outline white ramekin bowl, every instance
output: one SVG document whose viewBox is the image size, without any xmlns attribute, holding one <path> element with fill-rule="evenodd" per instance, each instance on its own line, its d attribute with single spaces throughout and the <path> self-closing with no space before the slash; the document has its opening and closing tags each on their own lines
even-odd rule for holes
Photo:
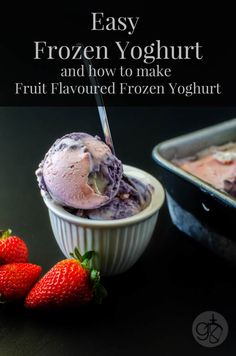
<svg viewBox="0 0 236 356">
<path fill-rule="evenodd" d="M 94 250 L 96 254 L 92 262 L 92 266 L 100 270 L 102 275 L 112 275 L 121 273 L 129 269 L 140 257 L 146 248 L 152 236 L 157 220 L 159 211 L 164 201 L 164 190 L 162 186 L 156 178 L 142 170 L 130 166 L 124 165 L 124 171 L 127 176 L 134 177 L 147 184 L 151 184 L 154 188 L 151 201 L 148 207 L 134 216 L 123 219 L 109 221 L 103 220 L 91 220 L 74 216 L 48 198 L 43 198 L 48 210 L 52 229 L 56 240 L 61 250 L 66 257 L 70 257 L 70 254 L 77 246 L 82 254 L 89 250 Z"/>
</svg>

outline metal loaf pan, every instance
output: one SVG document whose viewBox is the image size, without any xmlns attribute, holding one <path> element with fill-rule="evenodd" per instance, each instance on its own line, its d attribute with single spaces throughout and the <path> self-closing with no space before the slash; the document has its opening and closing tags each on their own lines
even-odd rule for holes
<svg viewBox="0 0 236 356">
<path fill-rule="evenodd" d="M 227 260 L 236 262 L 236 200 L 225 193 L 215 188 L 198 178 L 186 172 L 172 163 L 173 158 L 182 158 L 193 155 L 203 149 L 213 145 L 220 145 L 230 141 L 236 141 L 236 118 L 213 126 L 165 141 L 154 147 L 152 154 L 155 161 L 161 167 L 159 171 L 159 177 L 166 189 L 167 203 L 172 221 L 177 228 L 201 243 L 217 254 L 227 259 Z"/>
</svg>

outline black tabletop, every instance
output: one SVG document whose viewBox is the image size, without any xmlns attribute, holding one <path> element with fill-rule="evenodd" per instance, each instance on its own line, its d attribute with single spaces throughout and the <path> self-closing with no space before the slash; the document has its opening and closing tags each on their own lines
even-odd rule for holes
<svg viewBox="0 0 236 356">
<path fill-rule="evenodd" d="M 235 268 L 202 247 L 197 243 L 177 230 L 171 222 L 166 204 L 161 210 L 155 231 L 148 247 L 138 262 L 128 271 L 121 275 L 103 278 L 103 283 L 108 291 L 108 296 L 102 305 L 91 305 L 75 310 L 55 312 L 26 311 L 21 304 L 0 305 L 0 356 L 95 355 L 162 355 L 235 355 L 236 315 L 235 299 L 236 295 Z M 1 228 L 11 227 L 15 233 L 24 238 L 29 247 L 31 262 L 42 265 L 44 273 L 54 264 L 64 257 L 58 247 L 51 230 L 47 210 L 43 203 L 38 189 L 34 172 L 44 154 L 56 138 L 73 131 L 79 131 L 102 135 L 96 108 L 58 107 L 1 107 L 0 112 L 0 222 Z M 236 116 L 236 108 L 224 107 L 193 107 L 189 108 L 161 107 L 115 107 L 107 108 L 117 155 L 123 162 L 143 169 L 158 177 L 160 171 L 151 157 L 152 148 L 159 142 Z M 200 345 L 194 339 L 192 333 L 192 323 L 196 316 L 202 312 L 211 310 L 221 313 L 227 320 L 229 327 L 229 335 L 223 344 L 211 350 Z"/>
</svg>

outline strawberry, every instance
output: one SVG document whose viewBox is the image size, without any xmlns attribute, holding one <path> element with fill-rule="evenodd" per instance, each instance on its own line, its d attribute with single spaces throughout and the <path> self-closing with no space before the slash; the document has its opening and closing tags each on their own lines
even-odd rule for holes
<svg viewBox="0 0 236 356">
<path fill-rule="evenodd" d="M 50 269 L 36 284 L 26 297 L 25 302 L 25 307 L 33 309 L 34 308 L 50 308 L 70 306 L 76 306 L 84 304 L 90 301 L 94 298 L 97 302 L 101 302 L 102 299 L 106 294 L 105 288 L 99 283 L 100 277 L 99 273 L 97 270 L 89 268 L 88 264 L 94 253 L 93 251 L 86 252 L 82 257 L 76 247 L 74 253 L 70 255 L 74 258 L 70 259 L 66 259 L 59 262 Z"/>
<path fill-rule="evenodd" d="M 5 231 L 0 231 L 0 264 L 5 264 L 15 262 L 28 262 L 28 249 L 24 241 L 20 238 L 12 235 L 12 231 L 9 229 Z"/>
<path fill-rule="evenodd" d="M 12 264 L 7 264 L 0 266 L 0 296 L 1 302 L 11 301 L 16 300 L 22 298 L 27 294 L 34 284 L 38 278 L 40 274 L 42 269 L 40 266 L 29 263 L 10 263 Z"/>
</svg>

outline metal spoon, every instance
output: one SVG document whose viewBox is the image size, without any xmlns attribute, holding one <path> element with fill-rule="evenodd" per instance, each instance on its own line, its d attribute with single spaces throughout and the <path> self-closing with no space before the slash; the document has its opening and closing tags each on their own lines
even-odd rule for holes
<svg viewBox="0 0 236 356">
<path fill-rule="evenodd" d="M 106 110 L 101 92 L 99 90 L 99 94 L 95 94 L 95 97 L 99 114 L 101 124 L 106 143 L 110 148 L 113 154 L 115 155 L 115 152 L 112 138 L 110 129 Z M 90 60 L 84 57 L 83 53 L 82 51 L 82 56 L 83 62 L 87 71 L 88 74 L 89 72 L 89 67 L 93 68 L 93 66 Z M 97 77 L 95 77 L 89 76 L 90 82 L 92 86 L 97 86 L 99 85 Z M 137 192 L 138 194 L 138 191 L 135 186 L 131 179 L 129 179 L 129 177 L 123 173 L 123 177 Z M 84 48 L 83 44 L 79 43 L 76 44 L 82 47 L 81 48 L 85 49 Z"/>
<path fill-rule="evenodd" d="M 106 109 L 104 105 L 103 98 L 101 93 L 99 90 L 98 94 L 95 94 L 95 97 L 99 114 L 101 124 L 106 144 L 109 146 L 113 154 L 115 155 L 115 152 L 112 138 L 108 120 Z M 93 68 L 93 66 L 90 60 L 84 57 L 83 52 L 82 53 L 82 58 L 88 74 L 89 72 L 89 67 Z M 89 76 L 90 82 L 92 86 L 99 86 L 98 80 L 96 76 Z M 77 45 L 80 45 L 82 49 L 84 47 L 81 43 L 77 43 Z"/>
</svg>

